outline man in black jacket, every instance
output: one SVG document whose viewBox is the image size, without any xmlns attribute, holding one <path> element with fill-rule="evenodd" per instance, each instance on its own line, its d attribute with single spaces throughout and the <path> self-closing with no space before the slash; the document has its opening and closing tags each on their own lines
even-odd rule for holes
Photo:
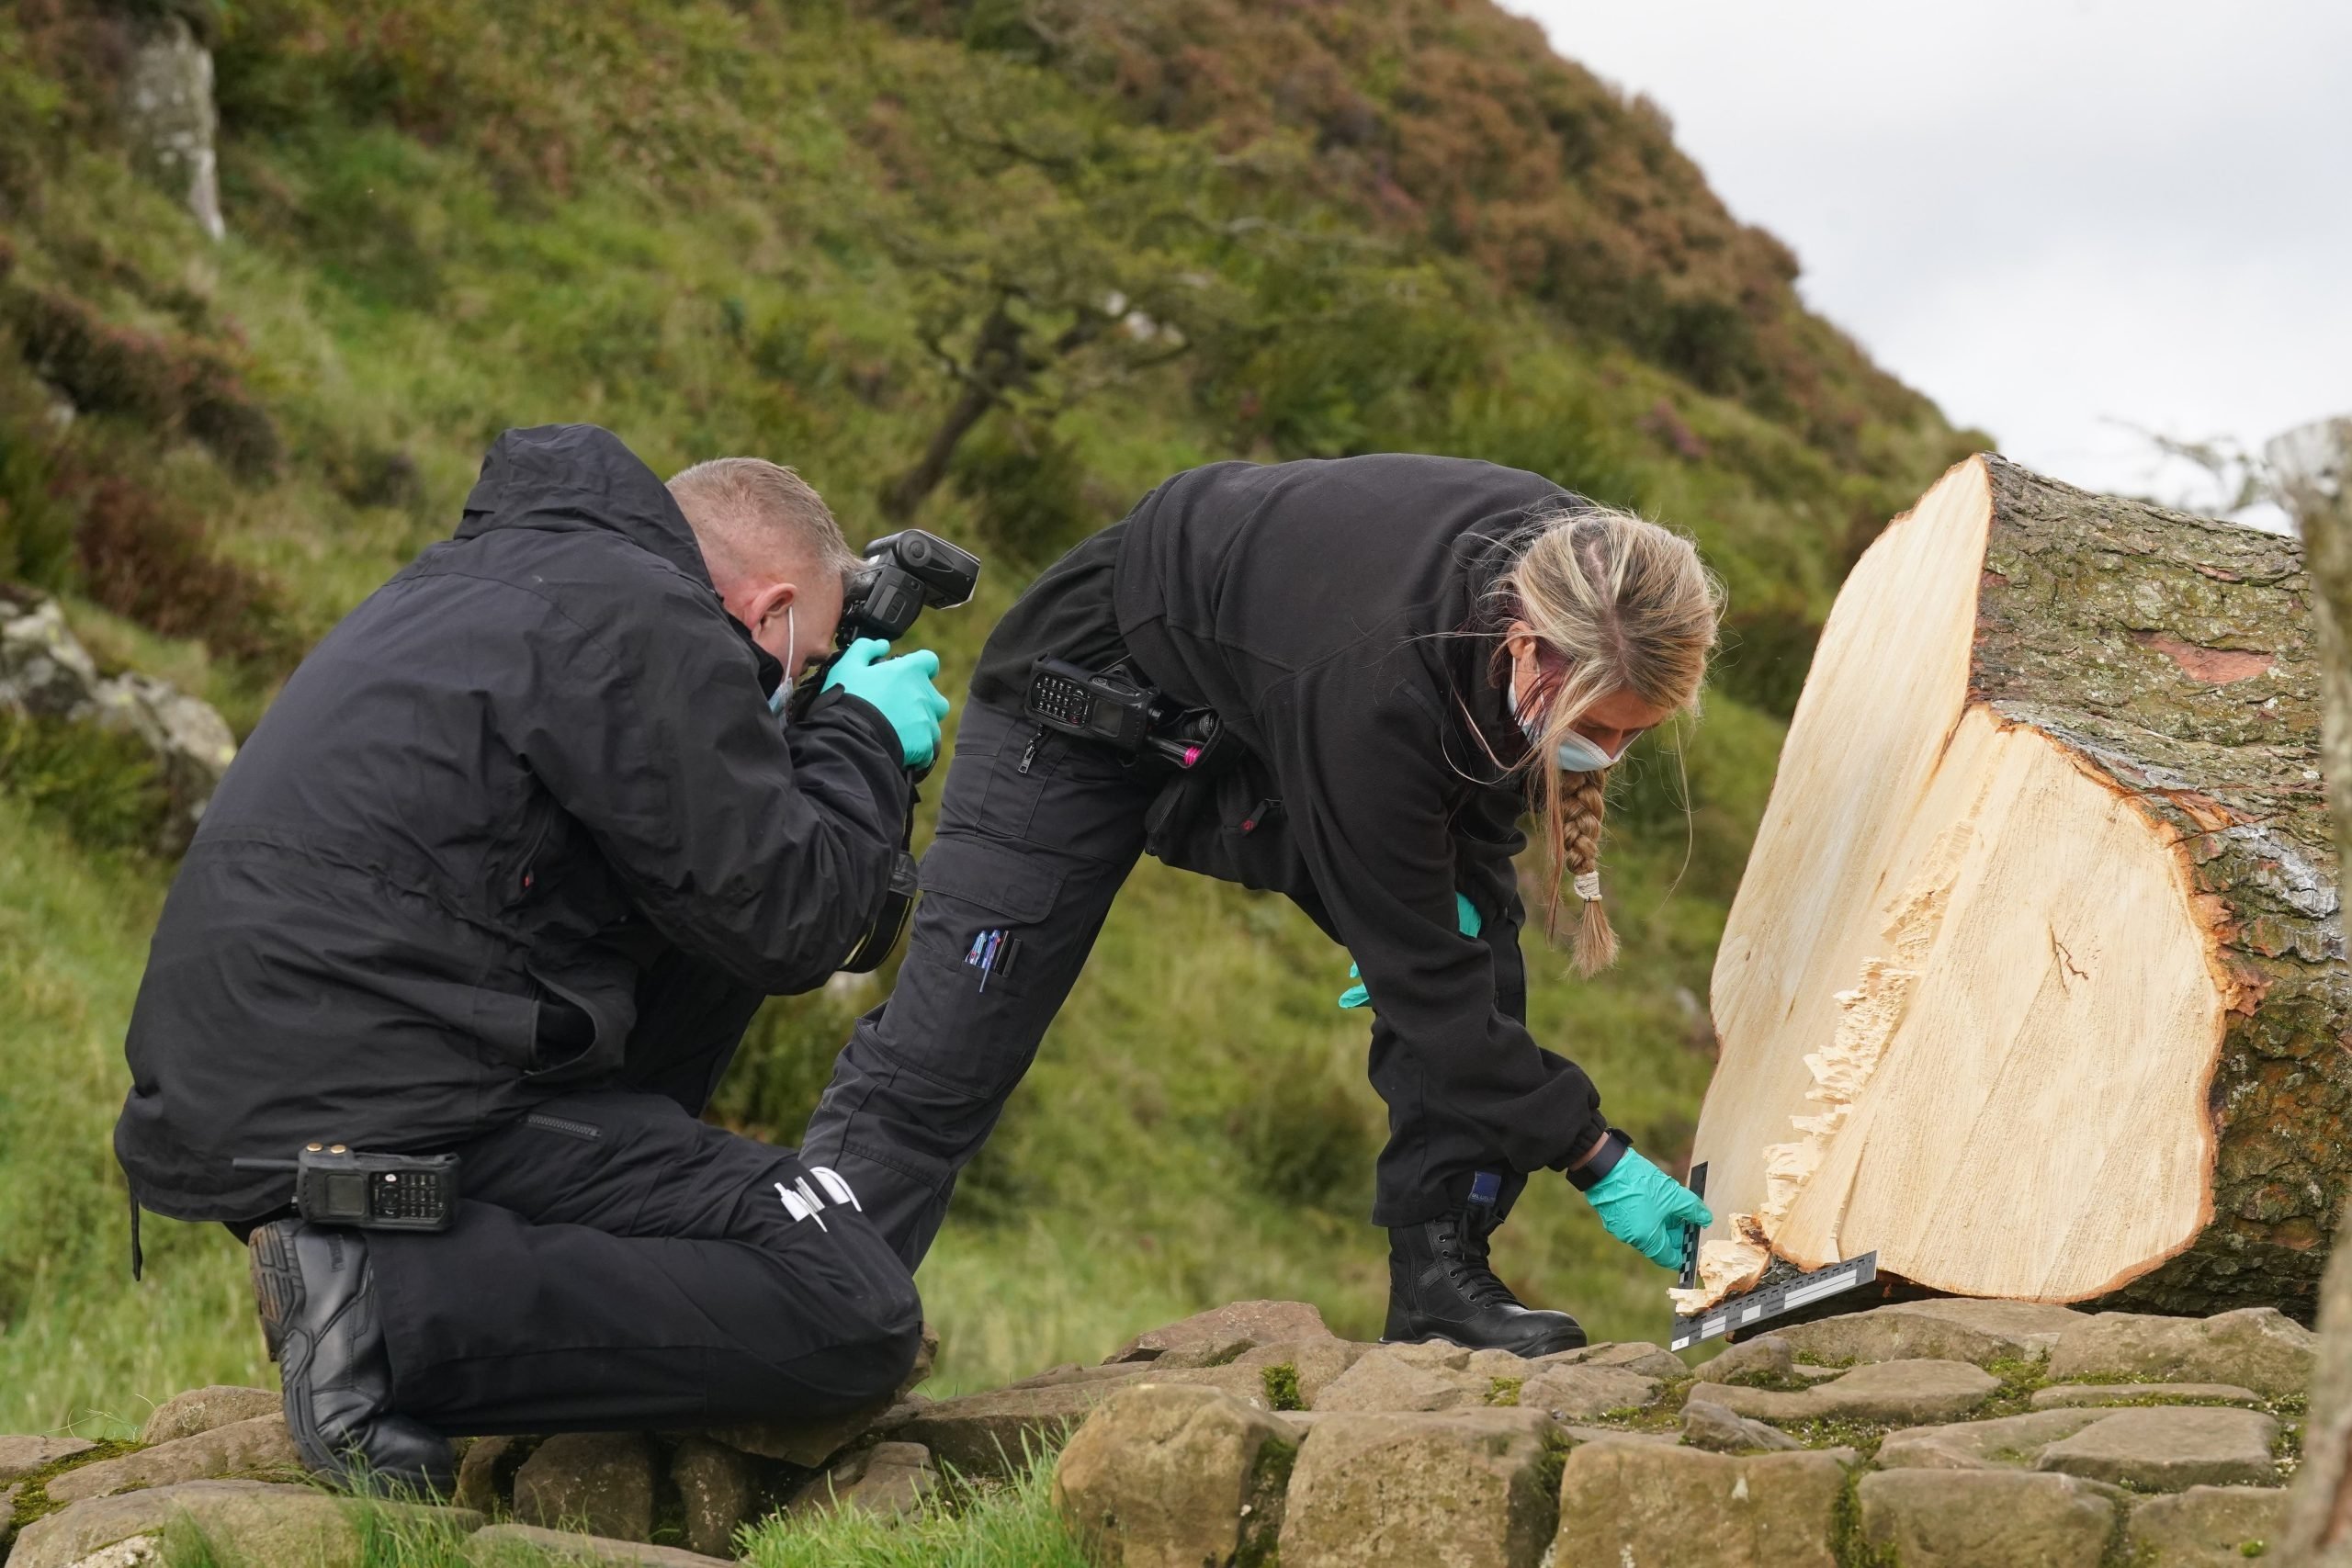
<svg viewBox="0 0 2352 1568">
<path fill-rule="evenodd" d="M 337 626 L 289 680 L 213 800 L 164 908 L 127 1042 L 133 1083 L 115 1136 L 135 1205 L 248 1233 L 256 1293 L 297 1445 L 322 1472 L 445 1484 L 451 1433 L 665 1426 L 836 1412 L 888 1393 L 910 1368 L 921 1329 L 913 1283 L 839 1175 L 696 1120 L 763 996 L 820 985 L 851 949 L 883 900 L 909 799 L 908 767 L 929 761 L 945 705 L 929 687 L 933 656 L 847 658 L 806 716 L 785 725 L 770 700 L 833 639 L 852 557 L 820 499 L 787 469 L 741 457 L 697 466 L 665 486 L 613 435 L 590 425 L 510 431 L 491 450 L 455 538 L 429 549 Z M 237 1162 L 287 1159 L 318 1141 L 365 1150 L 458 1153 L 466 1199 L 446 1233 L 358 1231 L 288 1219 L 292 1178 Z"/>
</svg>

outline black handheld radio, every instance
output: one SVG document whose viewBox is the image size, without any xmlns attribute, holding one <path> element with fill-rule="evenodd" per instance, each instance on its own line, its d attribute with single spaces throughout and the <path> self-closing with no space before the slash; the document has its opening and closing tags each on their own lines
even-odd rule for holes
<svg viewBox="0 0 2352 1568">
<path fill-rule="evenodd" d="M 459 1160 L 456 1155 L 413 1156 L 353 1150 L 345 1145 L 311 1143 L 294 1160 L 239 1158 L 232 1162 L 237 1169 L 291 1170 L 296 1173 L 295 1208 L 302 1218 L 315 1223 L 370 1229 L 437 1232 L 449 1228 L 459 1196 Z"/>
<path fill-rule="evenodd" d="M 1183 708 L 1157 689 L 1138 684 L 1119 669 L 1097 672 L 1062 660 L 1045 655 L 1035 660 L 1023 703 L 1023 714 L 1054 731 L 1103 746 L 1130 761 L 1150 754 L 1182 770 L 1211 769 L 1228 759 L 1225 730 L 1216 712 L 1206 708 Z"/>
<path fill-rule="evenodd" d="M 910 629 L 924 607 L 953 608 L 969 602 L 983 564 L 976 555 L 922 529 L 906 529 L 873 541 L 863 553 L 865 564 L 848 577 L 834 657 L 863 637 L 894 641 Z M 840 966 L 849 973 L 868 973 L 881 965 L 901 939 L 919 889 L 917 863 L 911 852 L 914 798 L 910 791 L 908 820 L 885 897 L 871 923 Z M 805 680 L 793 697 L 793 713 L 802 715 L 821 689 L 831 660 Z M 925 768 L 912 771 L 918 782 L 930 772 Z"/>
</svg>

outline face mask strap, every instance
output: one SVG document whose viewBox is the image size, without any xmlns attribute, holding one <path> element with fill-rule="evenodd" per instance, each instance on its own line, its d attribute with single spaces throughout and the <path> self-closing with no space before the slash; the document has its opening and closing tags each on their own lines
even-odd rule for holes
<svg viewBox="0 0 2352 1568">
<path fill-rule="evenodd" d="M 781 714 L 793 690 L 797 671 L 787 666 L 770 699 L 769 705 L 772 714 Z M 797 649 L 797 623 L 793 605 L 787 604 L 786 609 L 787 623 L 787 645 L 785 658 L 787 662 Z"/>
</svg>

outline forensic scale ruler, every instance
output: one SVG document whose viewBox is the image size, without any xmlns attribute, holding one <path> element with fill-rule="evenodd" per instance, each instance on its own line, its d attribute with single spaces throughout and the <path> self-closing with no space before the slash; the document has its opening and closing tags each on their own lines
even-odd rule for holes
<svg viewBox="0 0 2352 1568">
<path fill-rule="evenodd" d="M 1673 1317 L 1669 1348 L 1679 1351 L 1709 1338 L 1786 1314 L 1821 1300 L 1872 1282 L 1877 1276 L 1876 1250 L 1810 1272 L 1801 1271 L 1777 1258 L 1770 1264 L 1764 1281 L 1751 1291 L 1730 1298 L 1702 1314 Z M 1696 1285 L 1701 1226 L 1688 1226 L 1680 1288 L 1689 1289 Z M 1703 1197 L 1707 1166 L 1703 1162 L 1691 1168 L 1686 1184 L 1694 1194 Z"/>
</svg>

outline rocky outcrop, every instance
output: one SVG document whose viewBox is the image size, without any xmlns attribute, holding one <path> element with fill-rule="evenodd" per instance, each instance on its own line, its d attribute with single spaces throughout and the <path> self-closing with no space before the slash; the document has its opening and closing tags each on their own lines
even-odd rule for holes
<svg viewBox="0 0 2352 1568">
<path fill-rule="evenodd" d="M 185 847 L 236 753 L 235 739 L 225 721 L 210 705 L 152 677 L 132 672 L 102 678 L 88 650 L 74 637 L 55 600 L 0 583 L 0 712 L 81 724 L 137 738 L 155 758 L 168 794 L 169 812 L 159 848 L 173 853 Z"/>
<path fill-rule="evenodd" d="M 226 236 L 220 201 L 215 137 L 217 122 L 212 57 L 182 17 L 165 11 L 141 23 L 123 78 L 120 106 L 125 134 L 140 173 L 184 206 L 209 238 L 218 243 Z"/>
</svg>

